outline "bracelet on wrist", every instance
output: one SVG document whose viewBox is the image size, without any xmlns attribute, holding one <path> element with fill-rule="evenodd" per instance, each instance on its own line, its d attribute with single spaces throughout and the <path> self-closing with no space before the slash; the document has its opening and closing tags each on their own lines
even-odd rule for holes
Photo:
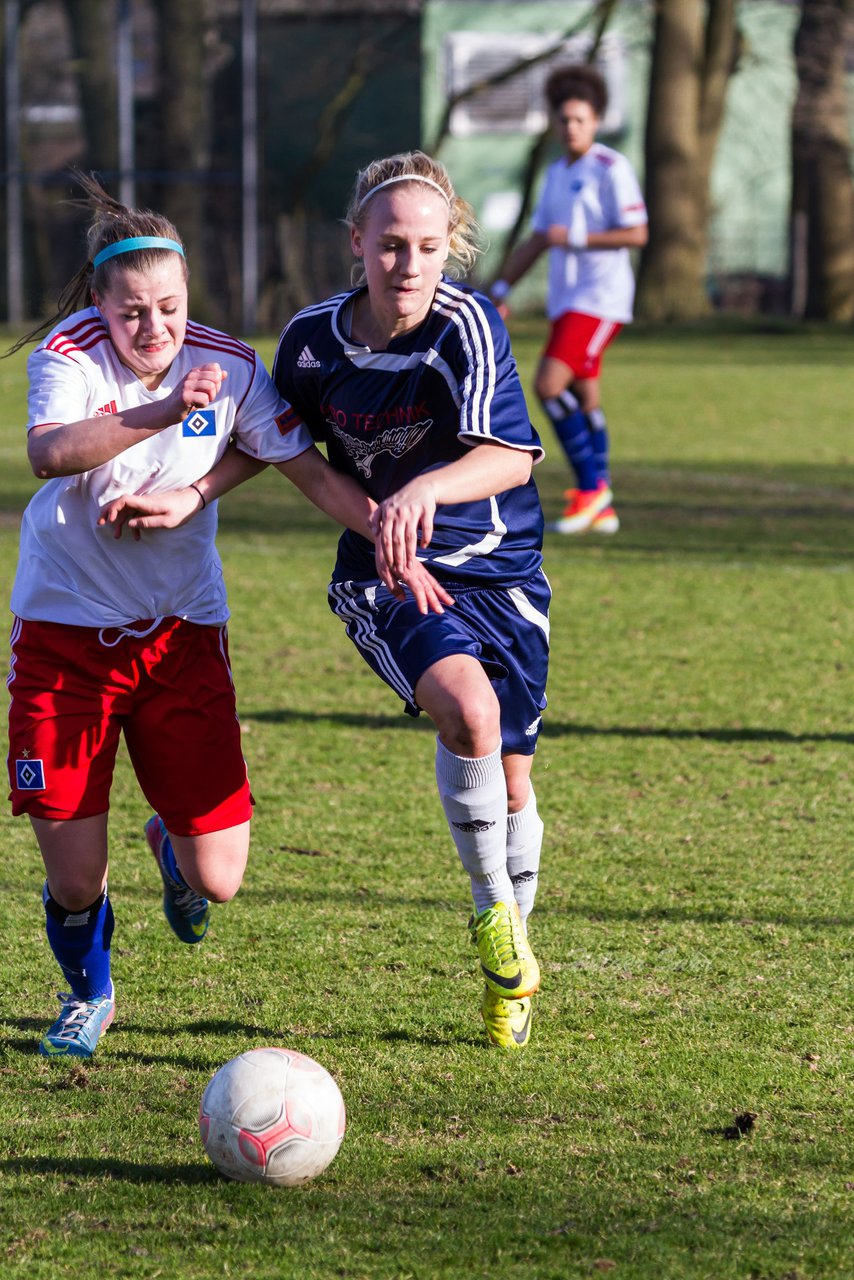
<svg viewBox="0 0 854 1280">
<path fill-rule="evenodd" d="M 489 295 L 495 302 L 500 303 L 505 299 L 511 290 L 511 286 L 505 279 L 498 279 L 490 286 Z"/>
<path fill-rule="evenodd" d="M 577 250 L 587 249 L 588 239 L 587 231 L 583 229 L 571 228 L 567 228 L 567 247 Z"/>
<path fill-rule="evenodd" d="M 202 509 L 205 509 L 207 504 L 205 496 L 195 483 L 191 483 L 187 486 L 195 490 L 201 499 L 202 503 Z"/>
</svg>

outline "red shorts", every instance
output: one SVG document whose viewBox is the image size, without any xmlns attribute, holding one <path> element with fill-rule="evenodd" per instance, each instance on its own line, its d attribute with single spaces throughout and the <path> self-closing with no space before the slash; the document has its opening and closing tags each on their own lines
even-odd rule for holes
<svg viewBox="0 0 854 1280">
<path fill-rule="evenodd" d="M 568 311 L 564 313 L 553 322 L 551 333 L 542 356 L 558 360 L 570 368 L 577 379 L 590 379 L 599 377 L 602 353 L 618 334 L 623 326 L 619 323 L 577 312 Z"/>
<path fill-rule="evenodd" d="M 192 836 L 229 828 L 250 820 L 252 800 L 242 751 L 225 627 L 195 625 L 171 616 L 143 635 L 148 623 L 134 623 L 135 635 L 118 628 L 94 628 L 15 619 L 11 640 L 9 735 L 9 770 L 13 813 L 54 820 L 81 819 L 107 812 L 117 749 L 122 730 L 138 782 L 150 805 L 175 835 Z"/>
</svg>

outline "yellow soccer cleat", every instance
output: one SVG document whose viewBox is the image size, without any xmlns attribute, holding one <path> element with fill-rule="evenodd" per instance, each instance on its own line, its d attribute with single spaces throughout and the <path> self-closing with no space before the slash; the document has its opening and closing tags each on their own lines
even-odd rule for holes
<svg viewBox="0 0 854 1280">
<path fill-rule="evenodd" d="M 488 986 L 495 994 L 504 998 L 517 1000 L 535 993 L 540 985 L 540 969 L 531 949 L 515 902 L 510 906 L 499 902 L 472 916 L 468 924 L 472 940 L 477 945 L 482 970 Z"/>
<path fill-rule="evenodd" d="M 506 999 L 496 994 L 486 985 L 481 1006 L 481 1012 L 488 1036 L 492 1043 L 504 1049 L 515 1050 L 524 1048 L 528 1043 L 530 1038 L 533 1002 L 531 997 L 524 997 L 517 999 Z"/>
</svg>

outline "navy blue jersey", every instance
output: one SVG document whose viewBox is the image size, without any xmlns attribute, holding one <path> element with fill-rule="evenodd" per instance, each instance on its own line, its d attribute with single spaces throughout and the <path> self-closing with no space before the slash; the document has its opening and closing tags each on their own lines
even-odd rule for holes
<svg viewBox="0 0 854 1280">
<path fill-rule="evenodd" d="M 529 416 L 506 329 L 491 301 L 470 288 L 442 278 L 428 318 L 416 329 L 393 339 L 385 350 L 375 352 L 349 338 L 349 319 L 358 289 L 337 295 L 298 313 L 281 335 L 273 370 L 276 387 L 318 441 L 325 443 L 331 465 L 355 478 L 378 503 L 420 474 L 460 458 L 471 445 L 493 442 L 530 452 L 538 462 L 544 453 Z M 541 565 L 543 518 L 536 486 L 533 481 L 487 499 L 437 507 L 431 545 L 418 554 L 444 582 L 498 586 L 527 581 Z M 350 530 L 341 536 L 333 581 L 376 579 L 372 543 Z"/>
</svg>

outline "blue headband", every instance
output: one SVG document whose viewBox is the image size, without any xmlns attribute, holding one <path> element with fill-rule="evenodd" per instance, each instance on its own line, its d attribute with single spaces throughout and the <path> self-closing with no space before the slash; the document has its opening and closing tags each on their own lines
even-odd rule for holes
<svg viewBox="0 0 854 1280">
<path fill-rule="evenodd" d="M 140 236 L 124 239 L 113 243 L 101 250 L 95 257 L 93 261 L 93 267 L 97 267 L 105 261 L 117 255 L 137 250 L 159 248 L 172 250 L 184 257 L 184 249 L 177 241 L 167 238 L 156 236 Z"/>
</svg>

